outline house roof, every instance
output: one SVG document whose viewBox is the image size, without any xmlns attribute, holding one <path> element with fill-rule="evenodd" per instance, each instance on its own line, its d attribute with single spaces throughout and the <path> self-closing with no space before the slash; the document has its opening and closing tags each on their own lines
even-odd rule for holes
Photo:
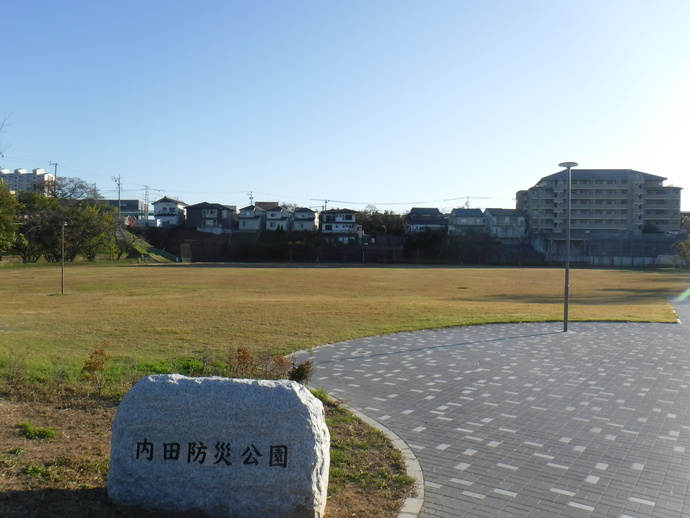
<svg viewBox="0 0 690 518">
<path fill-rule="evenodd" d="M 412 215 L 417 216 L 431 216 L 438 217 L 443 215 L 438 208 L 433 208 L 413 207 L 408 214 L 412 216 Z"/>
<path fill-rule="evenodd" d="M 315 211 L 309 208 L 300 207 L 295 209 L 294 212 L 306 212 L 315 213 Z"/>
<path fill-rule="evenodd" d="M 260 202 L 262 201 L 258 201 L 253 205 L 260 209 L 264 210 L 268 210 L 279 205 L 278 201 L 272 202 L 274 201 L 268 201 Z"/>
<path fill-rule="evenodd" d="M 153 204 L 162 203 L 174 203 L 183 205 L 187 205 L 183 202 L 166 196 L 154 202 L 153 203 Z"/>
<path fill-rule="evenodd" d="M 224 209 L 234 211 L 235 207 L 225 205 L 217 203 L 202 202 L 197 204 L 187 206 L 187 209 L 208 209 L 206 208 Z"/>
<path fill-rule="evenodd" d="M 339 213 L 356 214 L 359 212 L 349 209 L 329 209 L 321 212 L 323 213 L 321 214 L 332 213 L 334 214 Z"/>
<path fill-rule="evenodd" d="M 629 174 L 641 174 L 645 180 L 658 181 L 665 181 L 667 178 L 629 169 L 571 169 L 572 180 L 592 180 L 601 179 L 603 180 L 627 178 Z M 540 181 L 546 180 L 567 179 L 567 168 L 554 174 L 543 177 Z"/>
<path fill-rule="evenodd" d="M 471 208 L 473 209 L 461 208 L 456 208 L 451 211 L 451 216 L 458 217 L 482 217 L 485 215 L 481 209 Z"/>
<path fill-rule="evenodd" d="M 250 205 L 240 209 L 240 211 L 247 211 L 245 210 L 258 211 L 265 212 L 265 209 L 263 209 L 255 205 Z"/>
</svg>

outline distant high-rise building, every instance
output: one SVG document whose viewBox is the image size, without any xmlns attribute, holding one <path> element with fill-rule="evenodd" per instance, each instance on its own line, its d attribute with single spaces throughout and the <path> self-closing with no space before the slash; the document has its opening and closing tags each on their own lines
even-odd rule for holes
<svg viewBox="0 0 690 518">
<path fill-rule="evenodd" d="M 12 172 L 10 170 L 2 168 L 0 171 L 0 179 L 4 181 L 6 186 L 12 191 L 23 191 L 38 192 L 42 194 L 47 195 L 52 192 L 55 181 L 55 176 L 46 172 L 40 168 L 35 169 L 31 172 L 27 172 L 24 168 L 16 169 Z"/>
<path fill-rule="evenodd" d="M 663 185 L 666 178 L 629 169 L 572 169 L 570 225 L 573 232 L 610 233 L 676 232 L 680 230 L 680 203 L 681 187 Z M 564 233 L 566 228 L 567 204 L 567 169 L 545 177 L 534 186 L 527 190 L 517 192 L 517 208 L 527 215 L 529 232 Z"/>
</svg>

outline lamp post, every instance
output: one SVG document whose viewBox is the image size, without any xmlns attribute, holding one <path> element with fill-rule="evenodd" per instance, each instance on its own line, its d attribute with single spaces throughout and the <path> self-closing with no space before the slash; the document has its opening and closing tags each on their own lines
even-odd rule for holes
<svg viewBox="0 0 690 518">
<path fill-rule="evenodd" d="M 65 228 L 67 224 L 66 222 L 63 222 L 61 226 L 61 238 L 62 236 L 61 245 L 61 294 L 64 295 L 64 282 L 65 278 L 64 274 L 65 258 Z"/>
<path fill-rule="evenodd" d="M 568 332 L 569 288 L 570 260 L 571 220 L 571 191 L 572 175 L 571 168 L 579 165 L 575 162 L 564 162 L 559 164 L 559 167 L 566 167 L 567 169 L 566 223 L 565 257 L 565 276 L 564 299 L 564 322 L 563 331 Z"/>
</svg>

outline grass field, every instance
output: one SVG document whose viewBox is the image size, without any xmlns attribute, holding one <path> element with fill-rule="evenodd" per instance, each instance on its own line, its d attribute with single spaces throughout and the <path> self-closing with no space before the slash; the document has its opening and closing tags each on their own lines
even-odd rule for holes
<svg viewBox="0 0 690 518">
<path fill-rule="evenodd" d="M 563 271 L 559 269 L 467 268 L 251 268 L 174 265 L 166 266 L 123 266 L 67 267 L 65 274 L 65 294 L 60 296 L 61 280 L 59 268 L 0 268 L 0 370 L 20 357 L 34 377 L 45 375 L 57 369 L 75 374 L 91 351 L 105 341 L 109 341 L 112 368 L 129 368 L 139 372 L 167 370 L 172 359 L 205 354 L 223 358 L 241 346 L 257 354 L 285 353 L 357 337 L 428 328 L 496 322 L 550 321 L 563 319 Z M 676 318 L 667 300 L 689 287 L 690 275 L 684 271 L 571 270 L 570 320 L 652 321 L 671 322 Z"/>
<path fill-rule="evenodd" d="M 284 353 L 346 339 L 416 329 L 495 322 L 542 321 L 563 319 L 563 270 L 553 269 L 360 268 L 250 268 L 177 265 L 159 267 L 93 265 L 67 268 L 65 296 L 60 294 L 60 268 L 0 268 L 0 516 L 55 516 L 149 517 L 165 515 L 116 507 L 106 497 L 110 434 L 116 403 L 130 384 L 148 371 L 175 371 L 180 358 L 226 358 L 243 346 L 257 356 Z M 414 486 L 390 440 L 330 402 L 325 410 L 331 437 L 331 470 L 326 518 L 361 516 L 384 518 L 395 516 Z M 676 321 L 668 299 L 681 293 L 690 285 L 690 274 L 675 270 L 657 271 L 572 270 L 570 316 L 572 320 Z M 107 399 L 78 376 L 84 361 L 105 340 L 113 357 L 109 362 Z"/>
</svg>

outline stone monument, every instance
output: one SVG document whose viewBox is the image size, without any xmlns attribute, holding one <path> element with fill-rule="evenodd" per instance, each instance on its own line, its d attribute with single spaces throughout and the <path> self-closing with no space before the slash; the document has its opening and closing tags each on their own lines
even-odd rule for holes
<svg viewBox="0 0 690 518">
<path fill-rule="evenodd" d="M 118 504 L 145 507 L 171 512 L 200 511 L 211 516 L 242 518 L 322 518 L 325 508 L 328 478 L 330 437 L 325 421 L 322 403 L 300 384 L 287 380 L 274 381 L 220 378 L 192 378 L 174 374 L 149 376 L 139 381 L 127 394 L 118 408 L 113 427 L 110 471 L 107 486 L 109 497 Z"/>
</svg>

